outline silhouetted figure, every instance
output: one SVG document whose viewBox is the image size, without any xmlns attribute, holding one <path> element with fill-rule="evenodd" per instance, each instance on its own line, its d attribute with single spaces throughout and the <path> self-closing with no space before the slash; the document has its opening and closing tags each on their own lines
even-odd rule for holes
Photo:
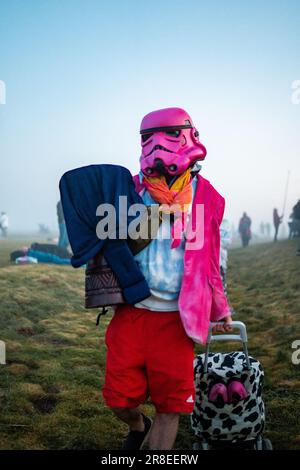
<svg viewBox="0 0 300 470">
<path fill-rule="evenodd" d="M 271 232 L 271 226 L 269 222 L 265 224 L 266 233 L 268 238 L 270 238 Z"/>
<path fill-rule="evenodd" d="M 298 219 L 299 221 L 300 219 L 300 199 L 299 199 L 295 206 L 293 208 L 293 212 L 294 218 Z"/>
<path fill-rule="evenodd" d="M 294 226 L 294 231 L 296 236 L 300 236 L 300 200 L 298 200 L 297 204 L 293 207 L 292 218 Z"/>
<path fill-rule="evenodd" d="M 239 226 L 239 231 L 241 238 L 243 247 L 249 246 L 248 245 L 251 238 L 251 220 L 249 216 L 244 211 L 242 218 L 240 219 Z"/>
<path fill-rule="evenodd" d="M 297 203 L 293 208 L 293 225 L 294 231 L 297 235 L 295 236 L 300 236 L 300 201 L 299 199 Z M 296 254 L 299 256 L 300 256 L 300 246 L 299 244 Z"/>
<path fill-rule="evenodd" d="M 276 208 L 274 208 L 273 213 L 273 221 L 275 233 L 274 236 L 274 242 L 278 241 L 277 240 L 279 227 L 282 221 L 283 216 L 279 216 L 278 211 Z"/>
<path fill-rule="evenodd" d="M 300 201 L 298 201 L 298 203 L 293 207 L 293 211 L 290 215 L 288 224 L 289 226 L 290 231 L 289 235 L 289 239 L 292 239 L 298 236 L 300 236 Z"/>
</svg>

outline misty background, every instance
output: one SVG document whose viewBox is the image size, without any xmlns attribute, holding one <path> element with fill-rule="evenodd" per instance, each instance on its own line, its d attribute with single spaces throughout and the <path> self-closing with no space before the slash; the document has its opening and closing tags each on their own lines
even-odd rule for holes
<svg viewBox="0 0 300 470">
<path fill-rule="evenodd" d="M 182 107 L 190 113 L 208 153 L 201 172 L 226 199 L 226 216 L 236 227 L 243 210 L 250 214 L 256 231 L 261 221 L 272 222 L 272 210 L 277 207 L 281 215 L 288 169 L 290 178 L 285 217 L 286 222 L 293 206 L 300 197 L 299 151 L 300 147 L 300 105 L 292 102 L 292 83 L 300 78 L 300 3 L 296 1 L 221 1 L 165 0 L 146 2 L 133 0 L 106 2 L 99 0 L 0 0 L 0 79 L 6 83 L 6 105 L 0 105 L 0 163 L 1 167 L 0 208 L 9 214 L 11 231 L 36 231 L 39 223 L 45 223 L 53 230 L 57 230 L 56 203 L 59 199 L 58 182 L 62 174 L 69 169 L 94 163 L 112 163 L 124 165 L 134 173 L 139 169 L 140 142 L 139 127 L 143 115 L 155 109 L 172 106 Z"/>
</svg>

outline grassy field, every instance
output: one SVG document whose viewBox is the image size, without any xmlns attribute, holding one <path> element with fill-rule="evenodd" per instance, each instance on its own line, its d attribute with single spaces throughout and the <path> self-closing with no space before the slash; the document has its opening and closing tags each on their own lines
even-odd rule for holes
<svg viewBox="0 0 300 470">
<path fill-rule="evenodd" d="M 50 265 L 10 266 L 8 255 L 10 251 L 28 243 L 28 240 L 0 240 L 0 339 L 7 343 L 7 365 L 0 366 L 0 449 L 118 449 L 126 433 L 126 426 L 121 424 L 104 405 L 100 391 L 104 378 L 105 356 L 104 334 L 110 315 L 101 319 L 100 326 L 95 327 L 96 311 L 88 311 L 83 308 L 83 292 L 84 270 Z M 296 241 L 287 241 L 276 244 L 264 244 L 230 251 L 229 282 L 230 300 L 236 312 L 235 318 L 247 322 L 250 352 L 262 362 L 266 375 L 264 392 L 267 408 L 267 424 L 266 435 L 271 438 L 276 449 L 300 449 L 300 366 L 291 364 L 292 341 L 300 338 L 300 258 L 295 256 Z M 189 416 L 182 416 L 175 449 L 189 449 L 193 440 L 189 427 Z M 153 416 L 153 409 L 150 403 L 146 403 L 143 410 Z"/>
</svg>

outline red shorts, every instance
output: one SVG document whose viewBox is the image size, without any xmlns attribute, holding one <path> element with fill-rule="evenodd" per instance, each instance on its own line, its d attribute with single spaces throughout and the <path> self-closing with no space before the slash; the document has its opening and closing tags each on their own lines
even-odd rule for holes
<svg viewBox="0 0 300 470">
<path fill-rule="evenodd" d="M 107 348 L 106 373 L 104 386 L 102 392 L 107 406 L 133 408 L 143 403 L 149 395 L 158 413 L 192 413 L 194 406 L 195 395 L 193 366 L 194 352 L 194 343 L 186 334 L 182 325 L 179 312 L 154 312 L 147 309 L 141 309 L 126 304 L 118 307 L 107 329 L 105 340 Z"/>
</svg>

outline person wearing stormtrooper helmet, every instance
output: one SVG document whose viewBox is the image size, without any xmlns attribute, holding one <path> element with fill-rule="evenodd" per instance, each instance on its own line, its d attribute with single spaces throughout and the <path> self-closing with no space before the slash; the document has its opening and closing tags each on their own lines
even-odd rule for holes
<svg viewBox="0 0 300 470">
<path fill-rule="evenodd" d="M 140 449 L 148 437 L 150 449 L 165 450 L 172 449 L 176 438 L 180 414 L 193 412 L 195 397 L 193 363 L 195 342 L 205 344 L 211 321 L 221 321 L 216 330 L 229 332 L 231 320 L 230 308 L 223 288 L 220 273 L 220 227 L 224 210 L 224 199 L 200 173 L 199 161 L 205 160 L 206 149 L 200 141 L 199 134 L 187 112 L 180 108 L 166 108 L 149 113 L 143 118 L 140 129 L 141 141 L 140 173 L 134 177 L 136 189 L 146 205 L 158 207 L 161 217 L 161 223 L 155 236 L 145 248 L 135 255 L 135 259 L 149 286 L 151 295 L 135 305 L 123 304 L 118 306 L 106 332 L 107 355 L 105 381 L 103 395 L 107 405 L 114 411 L 115 415 L 129 426 L 129 432 L 122 449 Z M 139 408 L 149 396 L 157 411 L 153 421 L 142 413 Z"/>
</svg>

